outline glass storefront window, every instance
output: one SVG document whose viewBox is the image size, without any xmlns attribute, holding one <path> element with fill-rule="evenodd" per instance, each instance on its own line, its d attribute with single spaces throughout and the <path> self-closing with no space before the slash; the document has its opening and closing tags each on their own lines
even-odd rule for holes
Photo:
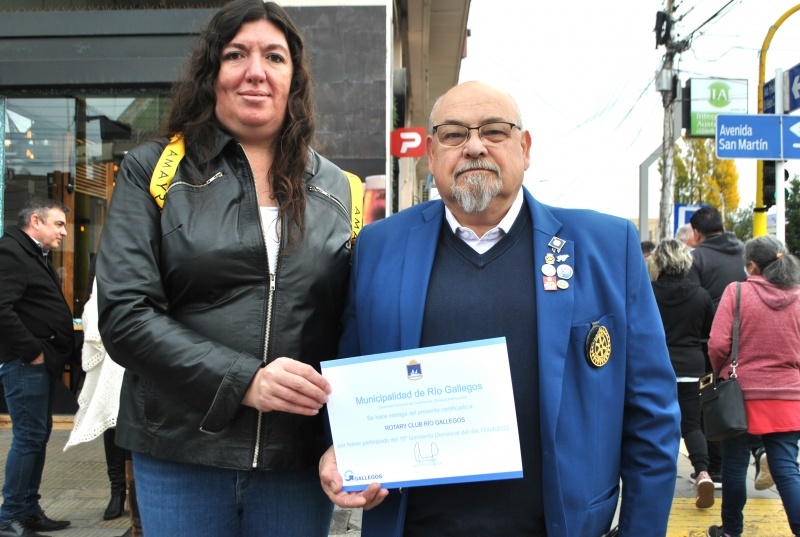
<svg viewBox="0 0 800 537">
<path fill-rule="evenodd" d="M 120 92 L 109 95 L 97 94 L 30 96 L 7 96 L 0 118 L 4 118 L 4 158 L 0 163 L 3 191 L 3 228 L 16 224 L 18 211 L 32 195 L 48 197 L 62 202 L 72 209 L 69 219 L 68 236 L 53 257 L 54 264 L 61 276 L 65 296 L 73 308 L 73 317 L 80 317 L 90 290 L 88 283 L 90 262 L 96 254 L 108 204 L 113 190 L 114 178 L 120 162 L 129 149 L 143 141 L 157 136 L 162 117 L 168 112 L 169 98 L 166 92 Z"/>
</svg>

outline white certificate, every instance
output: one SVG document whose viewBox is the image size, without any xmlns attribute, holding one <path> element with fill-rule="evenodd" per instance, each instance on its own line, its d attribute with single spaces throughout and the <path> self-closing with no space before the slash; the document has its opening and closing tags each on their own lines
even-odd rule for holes
<svg viewBox="0 0 800 537">
<path fill-rule="evenodd" d="M 522 478 L 522 468 L 515 409 L 505 337 L 457 344 L 358 357 L 322 362 L 322 373 L 332 386 L 328 409 L 338 468 L 343 477 L 345 491 L 360 491 L 373 482 L 380 482 L 384 488 Z"/>
</svg>

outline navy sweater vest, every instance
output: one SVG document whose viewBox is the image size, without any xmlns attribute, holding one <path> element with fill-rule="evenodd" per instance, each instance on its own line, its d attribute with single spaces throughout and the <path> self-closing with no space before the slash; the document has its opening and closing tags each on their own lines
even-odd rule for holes
<svg viewBox="0 0 800 537">
<path fill-rule="evenodd" d="M 421 343 L 423 347 L 505 336 L 507 343 L 522 456 L 524 477 L 520 479 L 410 488 L 405 530 L 405 536 L 484 535 L 545 535 L 541 482 L 541 449 L 539 432 L 538 363 L 535 298 L 536 282 L 541 280 L 532 251 L 532 223 L 527 205 L 523 205 L 519 215 L 506 236 L 484 254 L 479 254 L 457 237 L 445 220 L 440 234 L 427 295 Z"/>
</svg>

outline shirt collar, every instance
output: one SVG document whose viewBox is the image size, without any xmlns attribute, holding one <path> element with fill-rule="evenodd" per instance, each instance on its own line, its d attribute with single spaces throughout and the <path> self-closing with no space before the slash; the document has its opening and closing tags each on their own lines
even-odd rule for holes
<svg viewBox="0 0 800 537">
<path fill-rule="evenodd" d="M 508 211 L 495 228 L 486 233 L 493 233 L 497 230 L 501 231 L 503 235 L 509 232 L 521 209 L 524 198 L 521 187 L 514 201 Z M 460 225 L 450 209 L 445 204 L 445 217 L 452 230 L 457 236 L 461 236 L 461 232 L 466 230 L 475 235 L 470 229 Z"/>
<path fill-rule="evenodd" d="M 26 232 L 25 233 L 30 239 L 39 249 L 43 256 L 47 256 L 49 252 L 49 250 L 45 250 L 43 244 L 34 238 Z"/>
</svg>

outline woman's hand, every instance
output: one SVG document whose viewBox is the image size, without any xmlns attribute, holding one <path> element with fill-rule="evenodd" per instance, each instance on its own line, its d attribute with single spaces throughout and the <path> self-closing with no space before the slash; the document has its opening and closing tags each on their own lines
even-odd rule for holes
<svg viewBox="0 0 800 537">
<path fill-rule="evenodd" d="M 243 404 L 254 408 L 262 412 L 267 412 L 275 410 L 310 416 L 318 414 L 319 410 L 327 401 L 331 388 L 327 380 L 310 365 L 289 358 L 283 357 L 275 360 L 266 366 L 258 370 L 243 399 Z"/>
<path fill-rule="evenodd" d="M 345 508 L 361 508 L 368 510 L 380 504 L 389 493 L 387 489 L 382 489 L 379 483 L 371 483 L 365 490 L 358 492 L 342 492 L 342 478 L 338 470 L 334 449 L 332 445 L 321 457 L 319 465 L 319 472 L 322 488 L 331 501 L 337 506 Z"/>
</svg>

